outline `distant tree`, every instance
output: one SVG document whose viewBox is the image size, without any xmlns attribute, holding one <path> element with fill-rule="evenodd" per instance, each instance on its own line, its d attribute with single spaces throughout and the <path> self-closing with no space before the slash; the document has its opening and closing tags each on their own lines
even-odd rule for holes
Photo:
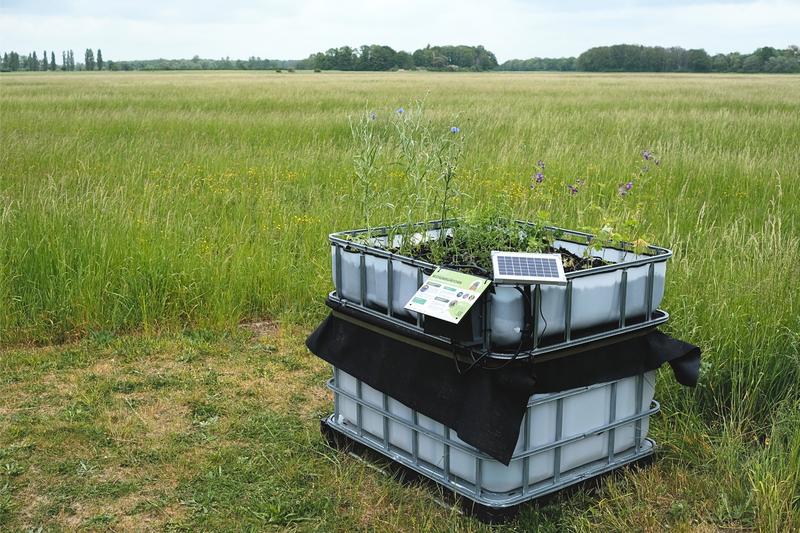
<svg viewBox="0 0 800 533">
<path fill-rule="evenodd" d="M 566 58 L 532 58 L 525 60 L 509 60 L 498 66 L 498 70 L 517 71 L 574 71 L 576 68 L 576 58 L 572 57 Z"/>
<path fill-rule="evenodd" d="M 741 72 L 743 67 L 744 56 L 737 52 L 732 52 L 727 55 L 729 72 Z"/>
<path fill-rule="evenodd" d="M 416 67 L 421 68 L 429 68 L 432 66 L 433 56 L 433 52 L 429 43 L 424 49 L 419 49 L 413 52 L 412 58 Z"/>
<path fill-rule="evenodd" d="M 403 51 L 398 51 L 396 56 L 397 66 L 399 68 L 407 70 L 411 70 L 415 67 L 412 55 L 407 52 Z"/>
<path fill-rule="evenodd" d="M 74 51 L 70 49 L 68 53 L 69 66 L 68 70 L 73 71 L 77 70 L 76 69 L 76 65 L 74 55 Z"/>
<path fill-rule="evenodd" d="M 759 72 L 762 70 L 764 62 L 761 56 L 757 54 L 753 54 L 745 57 L 742 63 L 742 70 L 745 72 L 752 73 Z"/>
<path fill-rule="evenodd" d="M 642 71 L 653 72 L 661 72 L 665 71 L 666 67 L 668 51 L 662 47 L 644 47 L 642 51 Z"/>
<path fill-rule="evenodd" d="M 375 44 L 371 45 L 362 45 L 359 49 L 359 53 L 354 65 L 356 70 L 367 71 L 381 71 L 390 70 L 397 67 L 397 52 L 390 47 Z M 318 67 L 324 70 L 326 68 Z"/>
<path fill-rule="evenodd" d="M 97 70 L 102 70 L 103 68 L 103 59 L 101 49 L 98 48 L 97 53 L 97 57 L 96 62 Z"/>
<path fill-rule="evenodd" d="M 3 54 L 2 63 L 0 67 L 0 70 L 6 71 L 10 70 L 9 65 L 9 57 L 7 52 Z"/>
<path fill-rule="evenodd" d="M 56 63 L 54 51 L 51 51 L 50 69 L 51 71 L 55 71 L 56 69 Z"/>
<path fill-rule="evenodd" d="M 728 58 L 725 54 L 715 54 L 711 59 L 711 70 L 714 72 L 725 72 L 729 71 L 730 66 Z"/>
<path fill-rule="evenodd" d="M 66 71 L 68 66 L 67 61 L 67 56 L 65 51 L 62 51 L 62 64 L 61 69 L 62 71 Z"/>
<path fill-rule="evenodd" d="M 334 49 L 329 49 L 325 54 L 325 58 L 323 62 L 327 67 L 329 69 L 343 70 L 347 71 L 354 70 L 356 64 L 357 58 L 355 51 L 349 46 L 344 46 Z"/>
<path fill-rule="evenodd" d="M 449 58 L 441 53 L 439 50 L 433 49 L 431 59 L 430 68 L 442 70 L 446 68 L 449 64 Z"/>
<path fill-rule="evenodd" d="M 763 47 L 756 50 L 753 54 L 759 57 L 762 63 L 766 63 L 770 58 L 778 56 L 778 52 L 775 48 L 771 47 Z"/>
<path fill-rule="evenodd" d="M 796 73 L 800 72 L 800 57 L 793 55 L 788 49 L 781 54 L 771 57 L 764 65 L 764 71 L 771 73 Z"/>
<path fill-rule="evenodd" d="M 667 59 L 665 71 L 672 72 L 684 72 L 688 70 L 688 52 L 684 49 L 680 47 L 672 47 L 667 50 Z"/>
<path fill-rule="evenodd" d="M 482 45 L 478 45 L 475 49 L 474 69 L 480 71 L 494 69 L 498 67 L 498 62 L 495 55 L 490 51 L 485 49 Z"/>
<path fill-rule="evenodd" d="M 20 70 L 20 60 L 18 52 L 11 52 L 9 55 L 9 70 L 16 71 Z"/>
<path fill-rule="evenodd" d="M 711 69 L 711 61 L 706 52 L 700 49 L 689 51 L 679 47 L 666 48 L 624 44 L 604 47 L 598 47 L 592 48 L 583 53 L 577 58 L 576 65 L 577 70 L 611 72 L 683 72 L 687 71 L 706 72 Z"/>
<path fill-rule="evenodd" d="M 42 62 L 42 66 L 41 70 L 43 71 L 47 71 L 49 67 L 48 60 L 48 58 L 46 50 L 43 53 Z"/>
<path fill-rule="evenodd" d="M 38 71 L 39 69 L 39 63 L 37 55 L 35 51 L 34 51 L 31 56 L 29 56 L 28 66 L 28 70 L 34 71 Z"/>
<path fill-rule="evenodd" d="M 692 49 L 687 52 L 687 62 L 688 70 L 692 72 L 709 72 L 712 66 L 711 59 L 704 49 Z"/>
<path fill-rule="evenodd" d="M 92 48 L 87 48 L 85 51 L 85 62 L 84 62 L 86 70 L 94 70 L 95 65 L 94 54 Z"/>
</svg>

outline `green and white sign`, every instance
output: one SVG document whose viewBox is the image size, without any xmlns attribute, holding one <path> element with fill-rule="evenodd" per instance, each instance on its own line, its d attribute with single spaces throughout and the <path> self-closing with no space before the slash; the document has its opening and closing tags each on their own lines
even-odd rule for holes
<svg viewBox="0 0 800 533">
<path fill-rule="evenodd" d="M 455 271 L 437 268 L 419 289 L 405 306 L 405 309 L 457 324 L 467 313 L 491 282 L 491 280 Z"/>
</svg>

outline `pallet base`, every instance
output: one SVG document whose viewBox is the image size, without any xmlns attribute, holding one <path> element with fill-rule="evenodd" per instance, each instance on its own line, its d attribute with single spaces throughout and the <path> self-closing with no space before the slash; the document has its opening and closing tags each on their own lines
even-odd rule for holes
<svg viewBox="0 0 800 533">
<path fill-rule="evenodd" d="M 596 475 L 578 480 L 574 483 L 512 506 L 495 507 L 478 502 L 447 487 L 436 480 L 391 457 L 374 447 L 340 431 L 331 416 L 320 420 L 320 429 L 323 437 L 330 446 L 358 458 L 379 471 L 395 477 L 404 483 L 426 485 L 443 497 L 444 501 L 437 499 L 437 502 L 447 507 L 455 507 L 463 514 L 473 517 L 482 522 L 491 524 L 512 521 L 527 506 L 533 504 L 538 505 L 546 503 L 555 497 L 582 488 L 592 488 L 597 486 L 604 477 L 623 467 L 641 468 L 651 463 L 654 458 L 655 443 L 649 450 L 611 470 L 602 471 Z"/>
</svg>

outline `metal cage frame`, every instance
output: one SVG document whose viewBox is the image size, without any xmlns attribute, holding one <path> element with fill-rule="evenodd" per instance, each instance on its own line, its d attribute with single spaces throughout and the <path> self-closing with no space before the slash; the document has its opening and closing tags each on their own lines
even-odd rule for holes
<svg viewBox="0 0 800 533">
<path fill-rule="evenodd" d="M 345 391 L 339 384 L 341 370 L 333 367 L 333 378 L 327 382 L 334 395 L 334 413 L 322 421 L 325 425 L 354 441 L 370 448 L 394 461 L 479 504 L 495 509 L 509 508 L 554 492 L 650 456 L 655 452 L 656 446 L 652 439 L 641 438 L 642 422 L 660 411 L 660 404 L 654 399 L 646 410 L 642 408 L 644 374 L 637 375 L 635 398 L 637 402 L 634 415 L 615 420 L 616 404 L 616 386 L 620 380 L 573 389 L 529 401 L 523 423 L 524 449 L 512 455 L 512 461 L 523 460 L 519 489 L 506 492 L 495 492 L 482 486 L 481 472 L 487 462 L 499 463 L 484 453 L 451 438 L 451 429 L 444 426 L 444 434 L 439 434 L 417 424 L 419 412 L 412 410 L 412 420 L 408 421 L 390 412 L 388 408 L 388 395 L 382 392 L 382 405 L 372 403 L 362 398 L 362 381 L 356 380 L 356 394 Z M 610 420 L 600 427 L 588 428 L 582 433 L 562 438 L 563 403 L 566 398 L 600 387 L 610 387 Z M 608 456 L 562 472 L 561 450 L 566 445 L 603 434 L 607 440 Z M 529 441 L 532 407 L 549 402 L 556 402 L 556 441 L 531 448 Z M 450 471 L 450 448 L 455 448 L 473 457 L 475 462 L 475 483 L 461 478 Z M 529 465 L 532 457 L 553 450 L 553 477 L 529 485 Z M 420 458 L 417 451 L 419 447 L 418 441 L 421 434 L 444 446 L 442 466 L 432 464 Z M 389 443 L 389 420 L 411 429 L 413 437 L 411 452 L 401 449 Z M 615 429 L 634 423 L 634 447 L 615 453 Z M 369 410 L 381 416 L 383 421 L 383 437 L 377 436 L 365 430 L 362 423 L 364 410 Z M 355 425 L 344 423 L 340 414 L 340 400 L 343 396 L 355 403 L 357 412 Z"/>
<path fill-rule="evenodd" d="M 543 344 L 538 333 L 531 334 L 532 347 L 514 353 L 493 350 L 491 338 L 491 304 L 489 298 L 482 298 L 482 344 L 478 346 L 427 332 L 423 329 L 422 316 L 418 314 L 416 324 L 394 316 L 391 305 L 393 290 L 393 260 L 416 268 L 418 284 L 422 285 L 423 275 L 432 273 L 437 265 L 355 241 L 353 237 L 388 238 L 391 232 L 402 229 L 423 231 L 446 230 L 455 219 L 337 232 L 329 234 L 329 240 L 334 249 L 334 259 L 336 267 L 336 287 L 342 287 L 342 250 L 359 253 L 360 301 L 352 301 L 341 297 L 335 289 L 327 296 L 331 302 L 343 308 L 351 306 L 404 332 L 449 345 L 472 354 L 474 359 L 522 360 L 603 340 L 615 336 L 634 333 L 650 329 L 667 322 L 670 314 L 660 309 L 652 310 L 655 264 L 667 261 L 672 255 L 672 250 L 652 245 L 647 246 L 647 257 L 566 273 L 564 330 L 562 339 Z M 576 336 L 572 326 L 572 287 L 574 279 L 617 271 L 622 272 L 619 287 L 619 318 L 617 326 L 602 331 Z M 366 255 L 387 259 L 387 292 L 389 303 L 385 312 L 370 308 L 366 302 Z M 647 272 L 645 314 L 642 320 L 630 324 L 626 316 L 627 270 L 645 265 L 649 267 Z M 563 241 L 587 246 L 595 236 L 588 233 L 545 225 L 545 229 Z M 541 286 L 535 283 L 532 291 L 530 315 L 533 321 L 533 332 L 538 332 L 541 298 Z M 625 252 L 633 252 L 633 243 L 621 242 L 621 248 L 606 247 Z M 535 227 L 534 223 L 517 220 L 521 228 Z M 492 282 L 498 286 L 519 286 L 513 282 Z"/>
</svg>

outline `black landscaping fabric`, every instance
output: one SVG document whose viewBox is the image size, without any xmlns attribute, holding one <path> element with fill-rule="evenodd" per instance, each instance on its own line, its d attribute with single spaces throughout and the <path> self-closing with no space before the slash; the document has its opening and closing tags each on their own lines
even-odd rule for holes
<svg viewBox="0 0 800 533">
<path fill-rule="evenodd" d="M 354 323 L 331 313 L 307 339 L 306 344 L 310 351 L 327 362 L 417 411 L 453 429 L 462 440 L 498 460 L 508 465 L 514 450 L 529 397 L 535 393 L 550 393 L 628 377 L 659 368 L 665 361 L 670 364 L 678 382 L 686 386 L 696 386 L 700 364 L 700 348 L 655 330 L 615 343 L 532 364 L 519 361 L 498 369 L 476 368 L 463 374 L 457 371 L 454 360 Z"/>
</svg>

